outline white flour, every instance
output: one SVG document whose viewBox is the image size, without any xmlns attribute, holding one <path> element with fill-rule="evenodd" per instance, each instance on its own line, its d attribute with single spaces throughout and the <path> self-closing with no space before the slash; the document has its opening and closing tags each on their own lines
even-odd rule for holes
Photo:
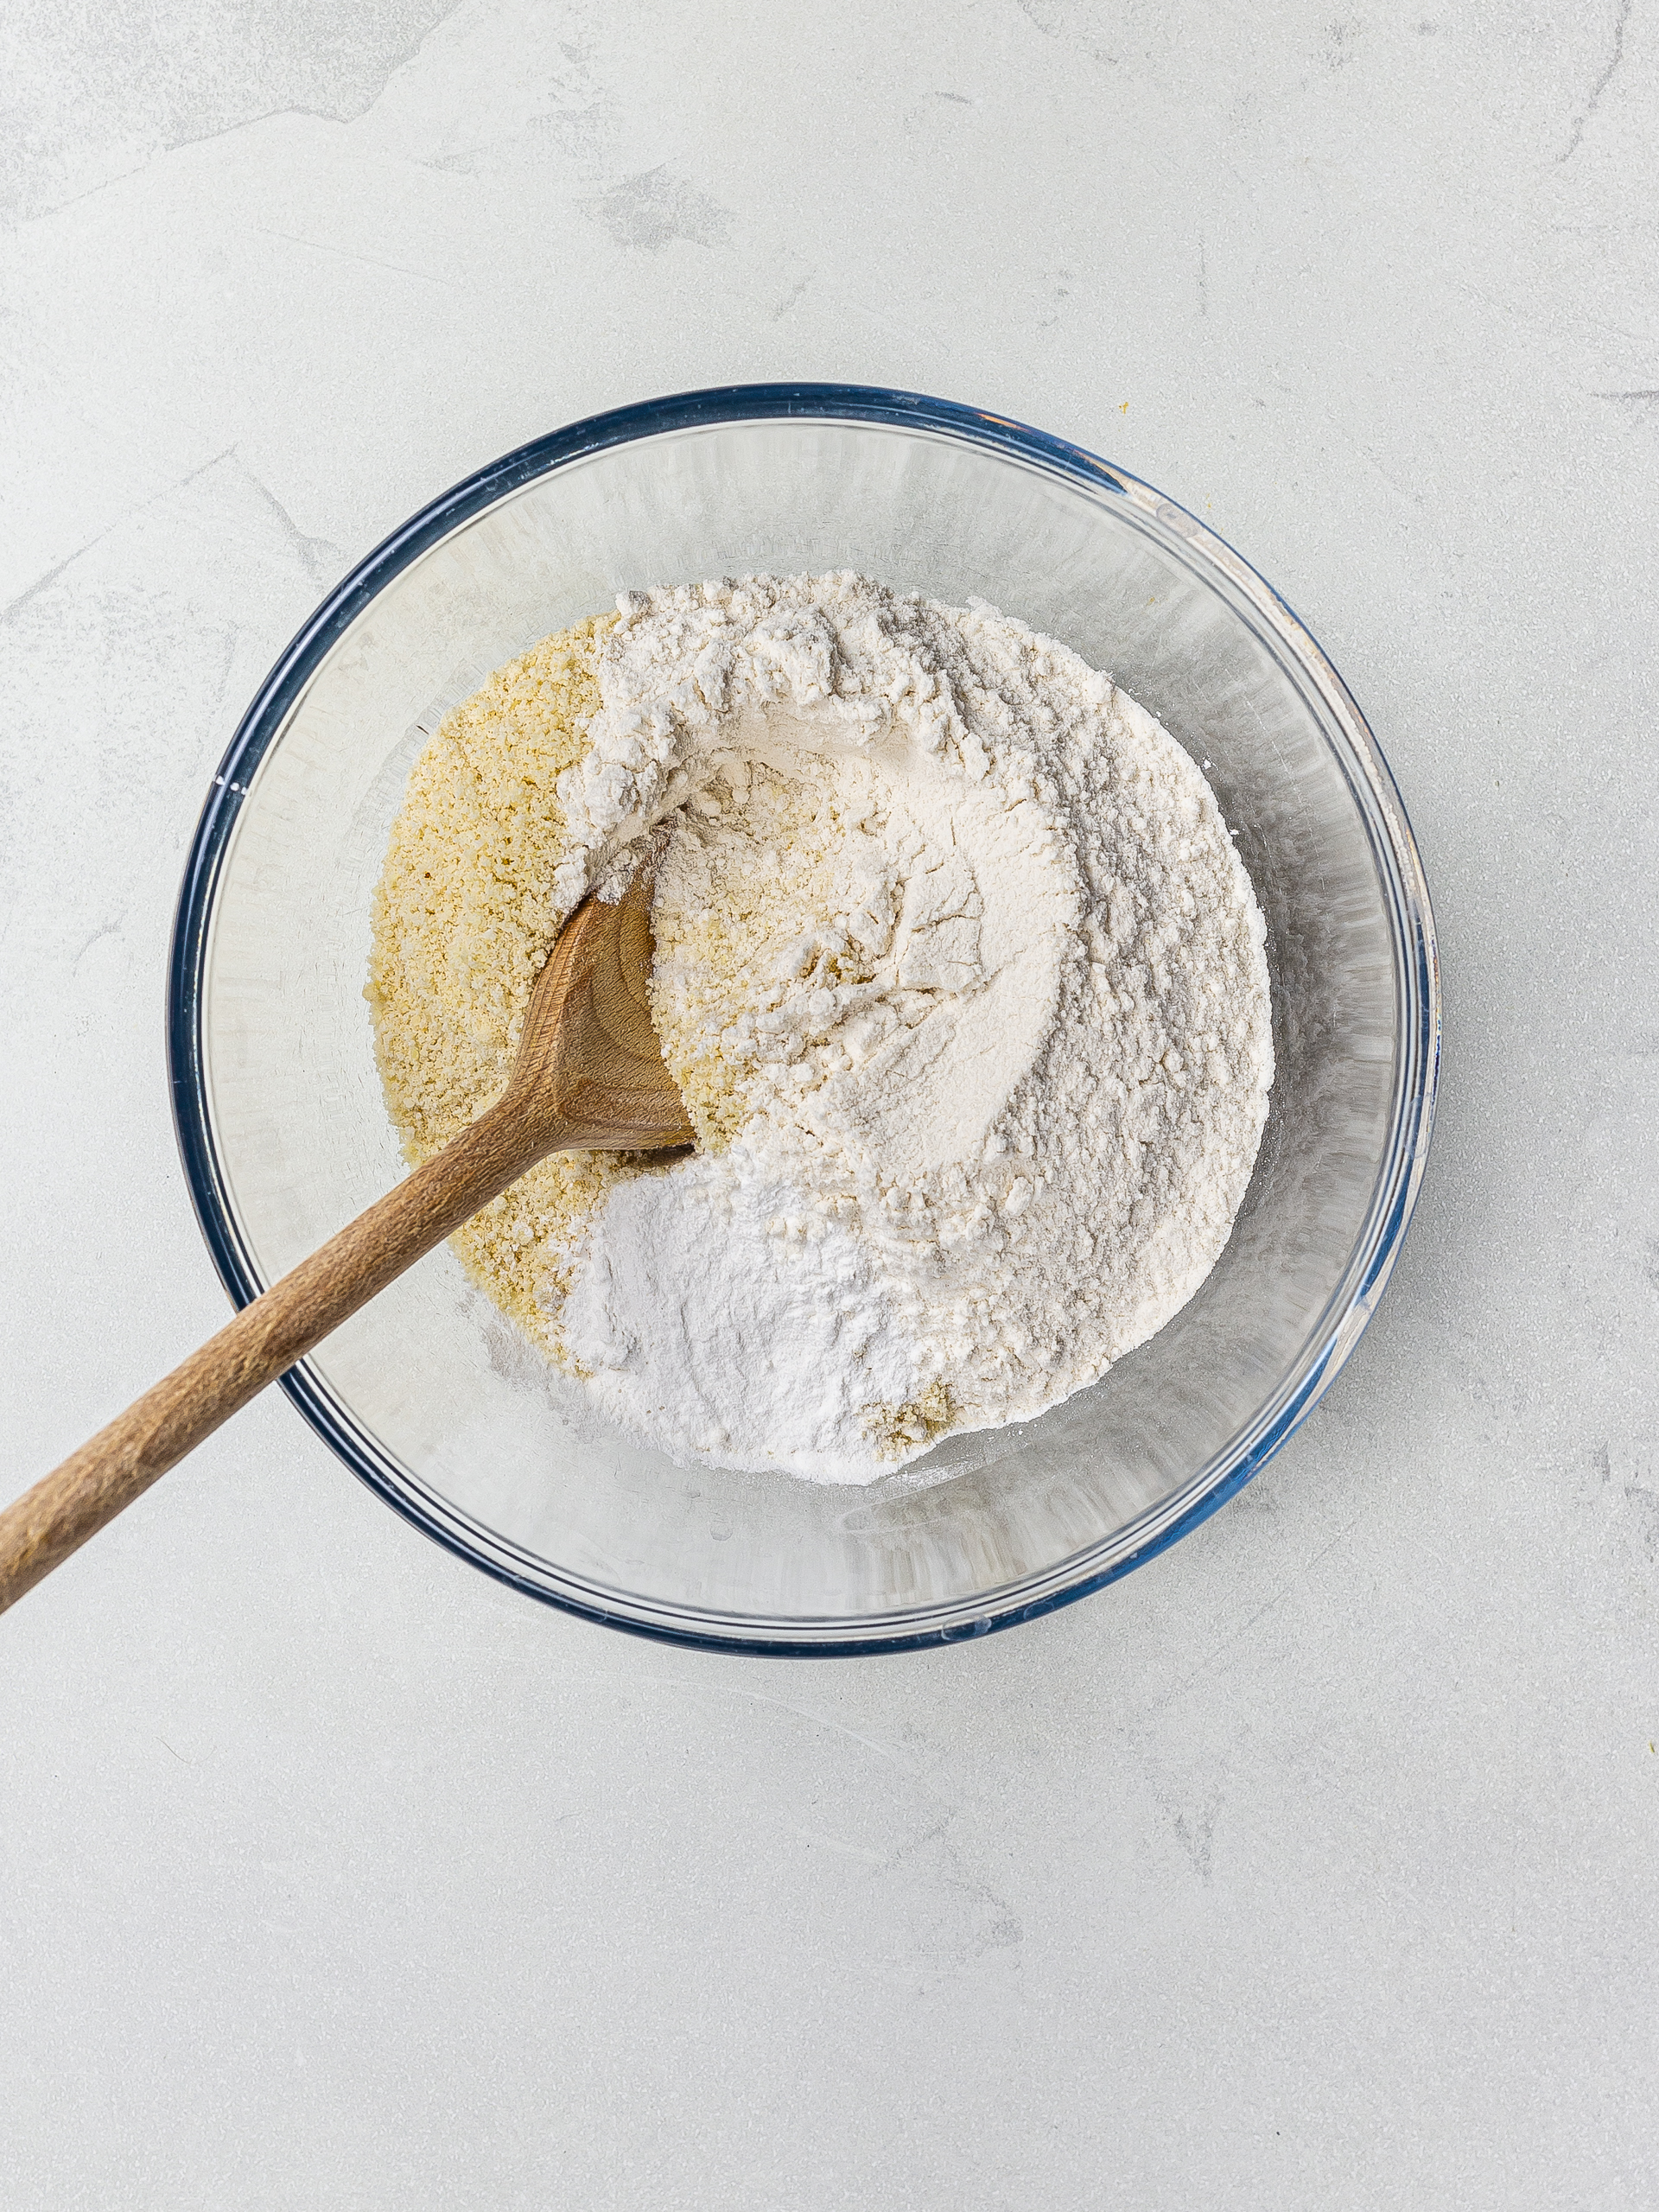
<svg viewBox="0 0 1659 2212">
<path fill-rule="evenodd" d="M 547 1292 L 562 1347 L 611 1418 L 679 1458 L 865 1482 L 925 1449 L 938 1433 L 1031 1417 L 1096 1377 L 1189 1300 L 1224 1246 L 1255 1159 L 1272 1074 L 1263 921 L 1201 772 L 1152 718 L 1067 649 L 982 605 L 953 610 L 843 573 L 627 594 L 599 656 L 602 700 L 588 755 L 558 783 L 571 838 L 555 888 L 567 911 L 593 884 L 614 893 L 647 846 L 658 855 L 653 1014 L 704 1141 L 696 1156 L 617 1185 L 559 1268 L 569 1293 Z"/>
</svg>

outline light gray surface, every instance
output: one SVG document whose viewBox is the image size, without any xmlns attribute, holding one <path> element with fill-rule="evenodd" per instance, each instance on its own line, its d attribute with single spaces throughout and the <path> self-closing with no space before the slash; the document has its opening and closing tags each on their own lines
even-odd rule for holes
<svg viewBox="0 0 1659 2212">
<path fill-rule="evenodd" d="M 3 626 L 5 1486 L 19 1490 L 223 1317 L 173 1152 L 160 1028 L 165 944 L 179 867 L 206 780 L 254 683 L 324 585 L 429 493 L 502 449 L 589 410 L 694 384 L 791 374 L 893 382 L 979 402 L 1081 439 L 1196 507 L 1277 582 L 1343 667 L 1401 778 L 1436 893 L 1449 1010 L 1437 1154 L 1393 1289 L 1327 1403 L 1263 1478 L 1166 1559 L 1053 1620 L 935 1656 L 801 1666 L 715 1659 L 634 1643 L 520 1602 L 425 1544 L 345 1474 L 279 1398 L 258 1404 L 0 1624 L 0 2156 L 10 2207 L 259 2207 L 1649 2206 L 1658 2193 L 1659 1816 L 1659 1222 L 1653 611 L 1659 580 L 1658 12 L 1643 0 L 1567 5 L 995 0 L 959 7 L 375 5 L 64 9 L 28 0 L 6 13 Z"/>
</svg>

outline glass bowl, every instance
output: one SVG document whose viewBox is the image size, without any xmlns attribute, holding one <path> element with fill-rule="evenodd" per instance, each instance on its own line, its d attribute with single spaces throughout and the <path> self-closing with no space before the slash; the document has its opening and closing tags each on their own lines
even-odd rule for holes
<svg viewBox="0 0 1659 2212">
<path fill-rule="evenodd" d="M 1310 1409 L 1351 1349 L 1386 1283 L 1425 1166 L 1438 1053 L 1439 996 L 1432 921 L 1422 871 L 1395 784 L 1352 698 L 1295 615 L 1227 544 L 1151 487 L 1065 442 L 960 405 L 861 386 L 766 385 L 693 393 L 616 411 L 556 432 L 480 471 L 412 518 L 335 588 L 270 674 L 234 737 L 194 835 L 178 911 L 170 972 L 169 1051 L 181 1147 L 204 1233 L 231 1296 L 244 1303 L 385 1191 L 403 1170 L 378 1081 L 365 998 L 372 893 L 410 764 L 442 715 L 499 664 L 634 586 L 760 570 L 854 569 L 958 605 L 977 594 L 1109 670 L 1206 768 L 1267 913 L 1278 1071 L 1259 1160 L 1230 1243 L 1197 1297 L 1098 1383 L 1032 1423 L 944 1440 L 926 1459 L 865 1490 L 679 1465 L 616 1434 L 572 1432 L 541 1359 L 442 1250 L 429 1257 L 284 1379 L 290 1397 L 350 1467 L 417 1527 L 503 1581 L 589 1618 L 701 1646 L 796 1654 L 868 1652 L 952 1640 L 1027 1618 L 1101 1586 L 1189 1531 L 1256 1473 Z"/>
</svg>

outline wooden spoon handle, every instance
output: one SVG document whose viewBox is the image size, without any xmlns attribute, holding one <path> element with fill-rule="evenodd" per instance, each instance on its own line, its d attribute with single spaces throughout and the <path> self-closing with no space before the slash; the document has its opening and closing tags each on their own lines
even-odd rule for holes
<svg viewBox="0 0 1659 2212">
<path fill-rule="evenodd" d="M 0 1515 L 0 1612 L 6 1609 L 239 1408 L 555 1146 L 546 1128 L 527 1138 L 523 1114 L 504 1101 L 239 1313 L 228 1325 Z"/>
</svg>

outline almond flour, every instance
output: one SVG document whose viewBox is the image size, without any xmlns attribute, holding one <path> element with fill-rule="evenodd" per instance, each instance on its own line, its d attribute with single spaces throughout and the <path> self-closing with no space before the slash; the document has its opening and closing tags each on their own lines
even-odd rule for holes
<svg viewBox="0 0 1659 2212">
<path fill-rule="evenodd" d="M 445 720 L 414 766 L 375 895 L 368 999 L 373 1014 L 378 1059 L 388 1109 L 411 1166 L 443 1147 L 501 1093 L 516 1049 L 531 984 L 564 918 L 551 889 L 569 840 L 556 788 L 559 776 L 582 757 L 600 696 L 595 648 L 614 618 L 597 617 L 556 634 L 501 669 Z M 460 1230 L 450 1242 L 471 1277 L 548 1353 L 556 1352 L 541 1293 L 550 1258 L 632 1162 L 605 1153 L 552 1154 Z"/>
</svg>

